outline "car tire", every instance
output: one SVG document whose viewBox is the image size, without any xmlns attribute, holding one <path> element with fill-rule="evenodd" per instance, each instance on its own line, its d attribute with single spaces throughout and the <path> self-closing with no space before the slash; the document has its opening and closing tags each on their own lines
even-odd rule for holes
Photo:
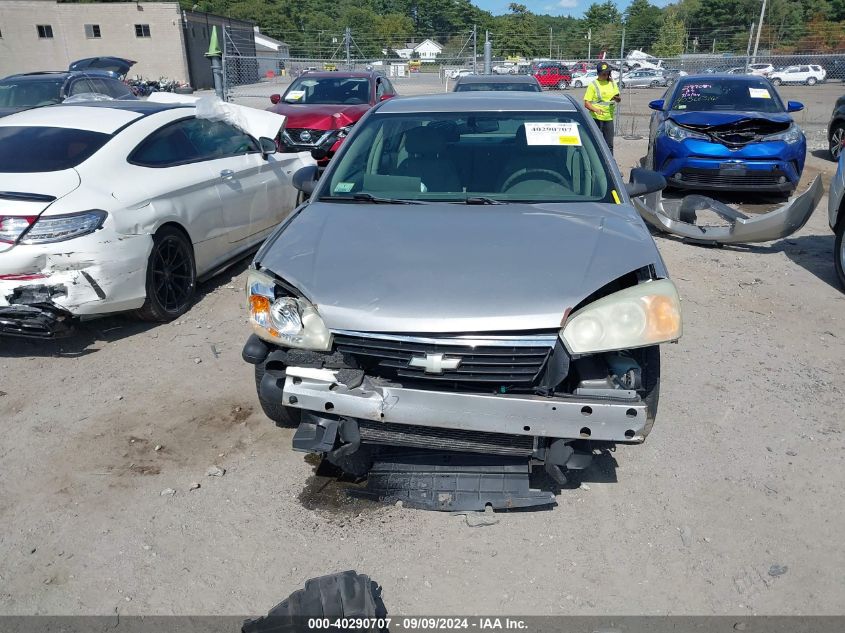
<svg viewBox="0 0 845 633">
<path fill-rule="evenodd" d="M 812 77 L 809 77 L 806 82 L 807 85 L 810 86 L 815 85 L 817 82 L 816 78 Z"/>
<path fill-rule="evenodd" d="M 829 152 L 832 160 L 837 161 L 842 150 L 842 143 L 845 142 L 845 122 L 837 122 L 830 130 L 828 139 L 829 143 Z"/>
<path fill-rule="evenodd" d="M 658 81 L 654 80 L 656 81 L 652 81 L 649 85 L 650 88 L 655 88 L 660 86 L 659 81 Z"/>
<path fill-rule="evenodd" d="M 135 312 L 137 317 L 144 321 L 159 322 L 169 322 L 181 316 L 190 308 L 196 293 L 196 267 L 192 244 L 182 231 L 172 226 L 164 226 L 153 237 L 153 245 L 147 264 L 145 290 L 146 296 L 143 306 Z"/>
<path fill-rule="evenodd" d="M 845 291 L 845 219 L 840 219 L 835 230 L 834 262 L 837 275 L 841 286 Z M 840 208 L 839 213 L 842 214 L 845 210 Z"/>
<path fill-rule="evenodd" d="M 274 422 L 276 426 L 283 428 L 294 428 L 298 426 L 301 420 L 301 409 L 288 407 L 284 406 L 281 402 L 274 402 L 266 400 L 262 395 L 260 386 L 266 372 L 264 363 L 254 365 L 255 382 L 258 399 L 262 410 L 268 418 Z"/>
<path fill-rule="evenodd" d="M 564 80 L 565 81 L 560 81 L 556 87 L 560 90 L 565 90 L 569 88 L 569 84 Z"/>
<path fill-rule="evenodd" d="M 580 80 L 576 80 L 573 84 L 574 87 L 577 88 L 581 88 L 582 86 L 582 84 Z"/>
<path fill-rule="evenodd" d="M 772 82 L 775 86 L 779 86 L 782 85 L 783 81 L 779 78 L 775 78 L 771 80 Z"/>
<path fill-rule="evenodd" d="M 355 630 L 375 633 L 384 630 L 379 622 L 387 616 L 387 610 L 383 602 L 381 587 L 367 576 L 351 570 L 307 580 L 303 588 L 292 593 L 289 597 L 269 611 L 267 616 L 244 622 L 240 633 L 297 633 L 303 630 L 303 622 L 308 618 L 328 621 L 329 619 L 360 620 L 365 625 Z"/>
</svg>

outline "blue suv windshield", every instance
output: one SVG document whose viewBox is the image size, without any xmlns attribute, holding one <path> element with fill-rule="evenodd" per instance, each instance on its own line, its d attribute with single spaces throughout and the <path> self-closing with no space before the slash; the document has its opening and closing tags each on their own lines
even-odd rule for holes
<svg viewBox="0 0 845 633">
<path fill-rule="evenodd" d="M 784 112 L 784 107 L 777 93 L 768 81 L 762 78 L 758 81 L 738 80 L 727 78 L 694 78 L 679 82 L 674 94 L 674 99 L 670 109 L 678 111 L 751 111 L 773 113 Z"/>
</svg>

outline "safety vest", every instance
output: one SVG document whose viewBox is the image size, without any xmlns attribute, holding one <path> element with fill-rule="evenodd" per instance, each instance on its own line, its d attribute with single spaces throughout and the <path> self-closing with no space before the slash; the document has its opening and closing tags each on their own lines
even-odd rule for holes
<svg viewBox="0 0 845 633">
<path fill-rule="evenodd" d="M 619 93 L 615 81 L 611 78 L 608 84 L 605 88 L 605 93 L 611 90 L 610 98 L 606 100 L 602 99 L 603 96 L 602 89 L 597 79 L 592 82 L 591 86 L 593 87 L 596 100 L 590 102 L 605 109 L 605 114 L 599 114 L 591 111 L 591 115 L 597 120 L 604 121 L 612 121 L 614 117 L 616 104 L 611 97 Z"/>
</svg>

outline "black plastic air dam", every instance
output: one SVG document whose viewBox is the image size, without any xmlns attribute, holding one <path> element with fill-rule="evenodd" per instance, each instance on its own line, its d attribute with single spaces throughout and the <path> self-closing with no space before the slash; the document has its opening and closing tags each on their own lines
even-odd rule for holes
<svg viewBox="0 0 845 633">
<path fill-rule="evenodd" d="M 459 453 L 446 451 L 389 449 L 380 452 L 368 474 L 367 487 L 363 490 L 349 491 L 349 495 L 392 503 L 401 500 L 406 507 L 440 511 L 484 511 L 488 505 L 497 510 L 551 506 L 556 504 L 553 493 L 529 488 L 530 465 L 528 459 L 508 456 Z"/>
</svg>

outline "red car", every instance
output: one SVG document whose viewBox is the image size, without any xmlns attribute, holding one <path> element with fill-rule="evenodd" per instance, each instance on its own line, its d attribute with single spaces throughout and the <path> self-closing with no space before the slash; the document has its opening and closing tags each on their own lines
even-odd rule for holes
<svg viewBox="0 0 845 633">
<path fill-rule="evenodd" d="M 324 72 L 307 72 L 292 82 L 283 95 L 274 94 L 269 98 L 274 105 L 267 110 L 286 116 L 285 126 L 278 140 L 280 152 L 310 151 L 325 144 L 332 138 L 336 139 L 326 156 L 317 162 L 324 165 L 339 147 L 353 125 L 372 107 L 379 102 L 396 96 L 396 91 L 388 79 L 375 72 L 347 72 L 328 71 Z"/>
<path fill-rule="evenodd" d="M 560 65 L 543 65 L 537 68 L 533 74 L 543 88 L 550 89 L 568 89 L 571 82 L 571 73 L 566 66 Z"/>
</svg>

